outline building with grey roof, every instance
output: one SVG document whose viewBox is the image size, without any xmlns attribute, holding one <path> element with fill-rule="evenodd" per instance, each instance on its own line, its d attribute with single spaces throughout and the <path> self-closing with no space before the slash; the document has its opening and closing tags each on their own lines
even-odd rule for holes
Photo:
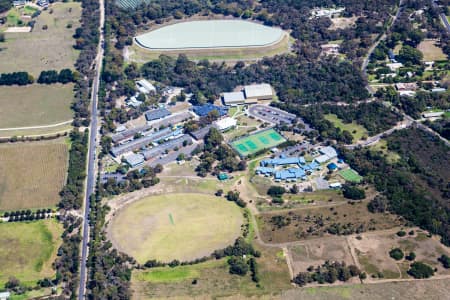
<svg viewBox="0 0 450 300">
<path fill-rule="evenodd" d="M 164 154 L 168 151 L 183 147 L 183 144 L 192 144 L 192 139 L 189 135 L 185 134 L 179 137 L 168 141 L 164 143 L 147 150 L 143 151 L 143 153 L 145 160 L 148 160 L 156 157 L 160 155 Z"/>
<path fill-rule="evenodd" d="M 126 156 L 125 159 L 128 165 L 132 168 L 138 167 L 144 163 L 144 156 L 141 154 L 137 154 L 133 153 L 131 154 Z"/>
<path fill-rule="evenodd" d="M 204 127 L 192 132 L 190 132 L 190 136 L 191 134 L 197 141 L 201 140 L 205 139 L 204 138 L 208 133 L 213 126 L 211 125 L 207 125 L 209 126 Z"/>
<path fill-rule="evenodd" d="M 155 132 L 134 140 L 128 143 L 114 147 L 112 148 L 111 153 L 116 157 L 128 152 L 144 147 L 154 142 L 156 142 L 172 136 L 172 132 L 171 128 L 165 128 L 165 129 Z"/>
<path fill-rule="evenodd" d="M 147 121 L 153 121 L 164 118 L 171 115 L 171 112 L 169 111 L 165 108 L 158 108 L 160 109 L 156 109 L 148 111 L 145 113 L 145 117 Z"/>
<path fill-rule="evenodd" d="M 246 102 L 250 101 L 251 100 L 272 100 L 273 98 L 273 91 L 271 85 L 267 84 L 263 83 L 265 84 L 246 85 L 244 88 L 244 93 L 246 98 Z"/>
<path fill-rule="evenodd" d="M 142 133 L 147 131 L 151 129 L 153 127 L 149 125 L 145 125 L 143 126 L 134 128 L 119 132 L 111 136 L 113 142 L 116 143 L 118 143 L 127 139 L 130 139 L 134 137 L 136 133 Z"/>
<path fill-rule="evenodd" d="M 193 117 L 192 113 L 188 112 L 183 112 L 183 113 L 172 115 L 165 118 L 161 120 L 155 122 L 151 124 L 153 128 L 158 128 L 170 126 L 174 126 L 182 122 L 184 122 L 188 120 L 193 118 Z"/>
<path fill-rule="evenodd" d="M 223 93 L 223 94 L 222 98 L 225 105 L 231 105 L 229 106 L 236 105 L 245 104 L 245 96 L 243 92 L 241 91 L 239 92 L 231 92 Z"/>
</svg>

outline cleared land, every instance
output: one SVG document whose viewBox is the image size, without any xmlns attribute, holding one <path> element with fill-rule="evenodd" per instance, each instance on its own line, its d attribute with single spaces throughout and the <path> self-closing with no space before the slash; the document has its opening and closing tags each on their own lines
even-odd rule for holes
<svg viewBox="0 0 450 300">
<path fill-rule="evenodd" d="M 280 243 L 296 241 L 309 238 L 326 236 L 347 235 L 359 232 L 388 229 L 404 224 L 397 216 L 385 213 L 370 213 L 367 208 L 367 202 L 364 201 L 352 204 L 345 203 L 331 207 L 325 207 L 302 209 L 298 209 L 286 211 L 261 213 L 257 218 L 260 231 L 261 237 L 265 242 L 274 243 Z"/>
<path fill-rule="evenodd" d="M 442 275 L 446 275 L 450 274 L 450 270 L 444 269 L 437 259 L 443 254 L 449 255 L 449 248 L 441 244 L 437 238 L 432 238 L 428 237 L 426 232 L 416 229 L 412 235 L 408 234 L 402 238 L 393 233 L 376 233 L 374 232 L 361 234 L 359 239 L 354 236 L 348 238 L 350 246 L 354 249 L 362 269 L 369 275 L 376 275 L 379 273 L 383 274 L 383 278 L 389 279 L 412 278 L 407 273 L 411 262 L 405 259 L 397 261 L 389 256 L 389 251 L 394 248 L 401 248 L 405 256 L 412 252 L 416 254 L 415 261 L 425 262 L 437 270 L 437 274 Z M 405 229 L 407 233 L 411 229 Z"/>
<path fill-rule="evenodd" d="M 30 208 L 42 208 L 54 206 L 58 203 L 60 197 L 59 193 L 65 182 L 68 162 L 68 147 L 63 138 L 48 142 L 41 142 L 6 144 L 0 145 L 0 210 L 12 210 Z"/>
<path fill-rule="evenodd" d="M 308 243 L 290 246 L 288 249 L 292 263 L 294 274 L 298 274 L 300 272 L 305 272 L 309 266 L 318 266 L 323 264 L 326 260 L 342 262 L 343 261 L 348 265 L 354 265 L 355 263 L 351 254 L 345 237 L 336 237 L 338 238 L 321 239 L 308 241 Z"/>
<path fill-rule="evenodd" d="M 62 84 L 46 85 L 35 84 L 22 87 L 12 86 L 4 86 L 0 87 L 0 128 L 10 128 L 36 126 L 54 124 L 67 121 L 72 119 L 72 112 L 70 107 L 73 97 L 73 84 L 60 85 Z M 0 130 L 0 136 L 4 135 Z"/>
<path fill-rule="evenodd" d="M 0 286 L 3 286 L 6 281 L 8 281 L 9 277 L 14 276 L 27 285 L 35 285 L 37 280 L 47 277 L 54 278 L 55 272 L 52 268 L 52 264 L 56 257 L 56 253 L 61 243 L 62 226 L 54 220 L 44 220 L 25 223 L 20 222 L 0 224 Z"/>
<path fill-rule="evenodd" d="M 210 261 L 196 265 L 186 266 L 181 266 L 173 268 L 158 268 L 141 271 L 137 270 L 133 272 L 132 279 L 133 299 L 146 299 L 155 298 L 166 299 L 169 297 L 174 297 L 178 299 L 186 299 L 190 298 L 201 299 L 212 299 L 226 297 L 232 295 L 237 299 L 253 296 L 253 299 L 272 299 L 282 291 L 291 288 L 289 274 L 285 258 L 279 255 L 279 249 L 275 248 L 259 248 L 263 255 L 257 259 L 260 281 L 260 288 L 252 281 L 249 274 L 243 277 L 229 274 L 229 269 L 225 259 Z M 197 279 L 197 284 L 192 284 L 193 279 Z"/>
<path fill-rule="evenodd" d="M 167 194 L 142 199 L 127 206 L 117 213 L 111 222 L 109 229 L 109 235 L 115 246 L 120 250 L 134 257 L 138 262 L 143 263 L 150 259 L 155 259 L 168 262 L 174 259 L 186 261 L 209 255 L 215 250 L 233 243 L 240 233 L 240 227 L 243 222 L 243 217 L 239 207 L 235 204 L 224 199 L 202 194 Z"/>
<path fill-rule="evenodd" d="M 262 150 L 271 148 L 276 146 L 286 141 L 284 137 L 282 137 L 279 133 L 272 129 L 268 129 L 270 130 L 261 131 L 257 133 L 251 135 L 237 140 L 231 143 L 231 146 L 242 156 L 247 156 L 253 154 Z"/>
<path fill-rule="evenodd" d="M 6 42 L 0 45 L 2 58 L 0 64 L 0 73 L 26 70 L 37 77 L 42 70 L 72 68 L 78 56 L 78 51 L 74 50 L 73 46 L 75 42 L 72 36 L 80 25 L 79 21 L 81 14 L 81 2 L 70 2 L 68 3 L 53 3 L 51 9 L 42 11 L 41 15 L 36 18 L 36 23 L 32 32 L 26 33 L 5 33 Z M 43 29 L 43 25 L 47 25 L 47 30 Z M 72 28 L 67 28 L 70 23 Z"/>
<path fill-rule="evenodd" d="M 391 282 L 375 284 L 359 284 L 342 286 L 322 287 L 310 287 L 299 289 L 293 289 L 283 293 L 282 298 L 288 300 L 300 299 L 317 300 L 327 300 L 331 299 L 336 300 L 361 299 L 379 300 L 394 299 L 409 299 L 413 300 L 434 299 L 444 299 L 448 298 L 448 287 L 450 284 L 450 279 L 442 279 L 438 280 L 420 280 L 400 282 Z"/>
<path fill-rule="evenodd" d="M 426 61 L 431 61 L 446 60 L 447 58 L 442 49 L 436 45 L 434 40 L 423 40 L 417 47 L 423 54 L 423 60 Z"/>
<path fill-rule="evenodd" d="M 353 137 L 353 141 L 356 141 L 361 140 L 362 137 L 368 135 L 367 131 L 364 127 L 360 125 L 355 122 L 349 123 L 345 123 L 334 114 L 328 114 L 324 115 L 325 119 L 333 123 L 334 126 L 341 129 L 343 131 L 345 130 L 351 133 Z"/>
</svg>

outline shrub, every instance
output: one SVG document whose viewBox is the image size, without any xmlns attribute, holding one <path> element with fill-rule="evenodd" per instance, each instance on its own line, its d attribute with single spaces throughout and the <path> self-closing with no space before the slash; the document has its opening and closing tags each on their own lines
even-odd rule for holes
<svg viewBox="0 0 450 300">
<path fill-rule="evenodd" d="M 443 267 L 447 269 L 450 268 L 450 257 L 444 254 L 439 258 L 438 257 L 438 261 L 443 265 Z"/>
<path fill-rule="evenodd" d="M 417 255 L 413 252 L 410 252 L 405 258 L 410 261 L 411 261 L 415 260 L 416 256 Z"/>
<path fill-rule="evenodd" d="M 398 248 L 393 248 L 395 249 L 390 250 L 389 254 L 391 258 L 396 259 L 394 260 L 399 260 L 403 259 L 404 255 L 403 251 L 402 250 Z"/>
<path fill-rule="evenodd" d="M 415 263 L 411 264 L 410 268 L 407 273 L 417 279 L 429 278 L 430 277 L 434 275 L 434 271 L 433 268 L 426 264 L 421 262 L 413 262 Z"/>
<path fill-rule="evenodd" d="M 398 235 L 396 236 L 403 237 L 406 235 L 406 232 L 402 230 L 400 232 L 399 230 L 396 234 Z"/>
</svg>

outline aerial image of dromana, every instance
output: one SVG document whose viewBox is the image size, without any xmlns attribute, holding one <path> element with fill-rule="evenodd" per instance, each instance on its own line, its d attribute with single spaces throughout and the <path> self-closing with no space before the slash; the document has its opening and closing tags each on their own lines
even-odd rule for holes
<svg viewBox="0 0 450 300">
<path fill-rule="evenodd" d="M 166 299 L 449 300 L 450 295 L 450 0 L 0 0 L 0 300 L 50 299 L 89 300 Z"/>
</svg>

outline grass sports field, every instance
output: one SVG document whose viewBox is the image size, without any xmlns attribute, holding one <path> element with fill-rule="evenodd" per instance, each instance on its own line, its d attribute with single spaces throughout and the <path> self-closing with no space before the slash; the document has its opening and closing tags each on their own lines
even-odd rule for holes
<svg viewBox="0 0 450 300">
<path fill-rule="evenodd" d="M 73 84 L 61 85 L 63 84 L 43 85 L 35 84 L 22 87 L 12 86 L 4 86 L 0 87 L 0 128 L 10 128 L 25 127 L 55 124 L 73 119 L 73 113 L 70 108 L 71 103 L 73 99 Z M 2 131 L 0 131 L 0 136 L 3 136 Z"/>
<path fill-rule="evenodd" d="M 56 257 L 56 253 L 61 243 L 62 226 L 54 220 L 43 220 L 26 223 L 22 222 L 6 223 L 0 224 L 0 286 L 4 287 L 4 283 L 13 275 L 23 283 L 30 286 L 34 286 L 37 280 L 47 277 L 51 278 L 56 274 L 51 265 Z"/>
<path fill-rule="evenodd" d="M 11 210 L 31 208 L 44 208 L 51 207 L 57 204 L 60 198 L 59 193 L 65 182 L 68 160 L 68 148 L 63 139 L 59 139 L 48 142 L 17 143 L 13 144 L 0 144 L 0 210 Z"/>
<path fill-rule="evenodd" d="M 357 183 L 361 182 L 362 178 L 357 172 L 352 169 L 347 169 L 339 171 L 339 175 L 345 179 L 345 180 L 350 182 Z"/>
<path fill-rule="evenodd" d="M 78 56 L 78 51 L 73 48 L 75 41 L 73 37 L 76 28 L 80 26 L 79 20 L 81 15 L 81 2 L 70 2 L 68 3 L 53 3 L 51 9 L 42 11 L 41 15 L 36 18 L 36 23 L 32 32 L 28 33 L 5 33 L 6 42 L 2 43 L 1 48 L 2 61 L 0 65 L 0 73 L 26 70 L 34 76 L 37 77 L 42 70 L 72 68 Z M 43 29 L 44 25 L 47 25 L 48 29 Z"/>
<path fill-rule="evenodd" d="M 201 194 L 166 194 L 142 199 L 127 206 L 117 213 L 108 228 L 108 234 L 114 245 L 120 250 L 132 256 L 140 263 L 144 263 L 151 258 L 167 262 L 177 259 L 181 261 L 186 261 L 209 255 L 215 250 L 225 247 L 233 243 L 240 233 L 240 227 L 243 222 L 243 217 L 240 209 L 237 205 L 222 198 Z"/>
<path fill-rule="evenodd" d="M 242 156 L 247 156 L 255 153 L 262 150 L 271 148 L 276 146 L 286 141 L 284 137 L 283 137 L 277 132 L 273 129 L 268 129 L 270 130 L 261 131 L 257 133 L 251 135 L 237 140 L 231 143 L 231 146 Z"/>
</svg>

